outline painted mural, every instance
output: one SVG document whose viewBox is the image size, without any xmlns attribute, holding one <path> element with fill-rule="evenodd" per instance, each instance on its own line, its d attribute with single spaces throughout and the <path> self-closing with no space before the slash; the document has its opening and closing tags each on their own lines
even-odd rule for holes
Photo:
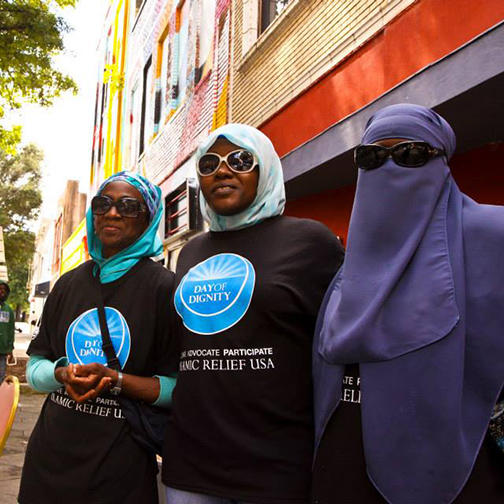
<svg viewBox="0 0 504 504">
<path fill-rule="evenodd" d="M 91 169 L 91 191 L 97 188 L 100 182 L 111 174 L 122 169 L 138 170 L 157 183 L 165 181 L 192 155 L 199 141 L 213 129 L 228 120 L 228 90 L 230 47 L 230 0 L 146 0 L 142 3 L 134 0 L 112 0 L 105 25 L 106 29 L 100 48 L 104 63 L 97 82 L 95 117 Z"/>
<path fill-rule="evenodd" d="M 93 136 L 90 176 L 90 188 L 92 192 L 98 187 L 102 180 L 119 170 L 121 163 L 121 146 L 120 142 L 123 119 L 122 112 L 124 80 L 126 60 L 127 40 L 131 0 L 110 0 L 108 9 L 104 23 L 104 34 L 99 44 L 98 51 L 102 61 L 97 78 Z"/>
</svg>

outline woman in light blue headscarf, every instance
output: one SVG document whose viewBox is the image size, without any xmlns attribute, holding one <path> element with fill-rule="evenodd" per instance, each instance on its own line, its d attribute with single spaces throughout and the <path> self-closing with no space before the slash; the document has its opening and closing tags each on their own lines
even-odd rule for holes
<svg viewBox="0 0 504 504">
<path fill-rule="evenodd" d="M 155 454 L 141 445 L 128 412 L 136 400 L 164 408 L 170 405 L 176 367 L 175 342 L 170 330 L 170 306 L 174 275 L 152 259 L 162 253 L 162 245 L 157 233 L 163 210 L 160 189 L 138 174 L 121 172 L 107 179 L 100 187 L 87 213 L 87 239 L 91 260 L 62 276 L 51 291 L 45 306 L 39 334 L 29 347 L 28 382 L 35 390 L 49 394 L 28 446 L 19 496 L 20 504 L 31 502 L 48 503 L 70 501 L 78 503 L 98 502 L 145 503 L 158 504 L 156 480 L 157 466 Z M 98 308 L 101 303 L 113 350 L 108 349 L 103 339 Z"/>
<path fill-rule="evenodd" d="M 203 169 L 209 171 L 215 164 L 216 158 L 208 155 L 208 150 L 220 139 L 226 139 L 231 143 L 245 149 L 254 156 L 257 163 L 251 167 L 253 173 L 258 175 L 258 181 L 254 180 L 256 187 L 256 197 L 246 208 L 239 207 L 237 212 L 227 215 L 223 215 L 213 210 L 206 198 L 210 200 L 212 196 L 210 192 L 200 192 L 200 200 L 202 212 L 212 231 L 221 231 L 242 229 L 258 223 L 265 219 L 283 214 L 285 204 L 285 192 L 281 162 L 270 140 L 261 132 L 255 128 L 241 124 L 229 124 L 214 131 L 199 148 L 196 156 L 199 164 L 208 163 Z M 199 168 L 198 171 L 202 187 L 206 187 L 206 182 L 212 180 L 207 174 L 203 175 Z M 241 174 L 247 173 L 247 163 Z"/>
<path fill-rule="evenodd" d="M 270 140 L 257 129 L 243 124 L 230 124 L 215 130 L 199 148 L 196 156 L 202 212 L 211 230 L 192 240 L 183 248 L 177 263 L 175 304 L 181 335 L 181 359 L 173 408 L 174 418 L 168 429 L 164 450 L 163 480 L 167 487 L 167 503 L 178 504 L 188 502 L 202 504 L 221 504 L 258 502 L 302 504 L 308 501 L 313 432 L 310 353 L 316 316 L 324 291 L 342 259 L 342 249 L 336 237 L 319 222 L 282 216 L 285 196 L 281 162 Z"/>
</svg>

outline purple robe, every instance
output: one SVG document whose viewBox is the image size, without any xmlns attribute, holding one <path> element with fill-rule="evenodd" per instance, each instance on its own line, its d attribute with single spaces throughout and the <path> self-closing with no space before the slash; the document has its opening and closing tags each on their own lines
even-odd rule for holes
<svg viewBox="0 0 504 504">
<path fill-rule="evenodd" d="M 455 148 L 455 135 L 446 121 L 433 111 L 417 105 L 401 104 L 384 108 L 375 114 L 367 124 L 362 143 L 372 143 L 384 138 L 400 138 L 425 141 L 446 152 L 446 156 L 434 158 L 420 168 L 399 167 L 390 157 L 378 170 L 360 171 L 350 224 L 345 262 L 329 288 L 320 311 L 315 337 L 313 358 L 315 399 L 316 447 L 320 441 L 325 427 L 341 398 L 341 385 L 345 364 L 359 363 L 362 395 L 361 404 L 364 451 L 369 478 L 389 504 L 450 504 L 459 494 L 470 474 L 487 429 L 491 413 L 504 381 L 504 207 L 478 204 L 459 191 L 447 164 Z"/>
</svg>

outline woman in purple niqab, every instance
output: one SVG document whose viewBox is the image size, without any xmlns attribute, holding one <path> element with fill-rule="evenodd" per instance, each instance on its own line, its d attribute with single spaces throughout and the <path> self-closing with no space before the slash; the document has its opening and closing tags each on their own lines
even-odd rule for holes
<svg viewBox="0 0 504 504">
<path fill-rule="evenodd" d="M 487 504 L 504 502 L 504 463 L 497 453 L 487 453 L 485 436 L 494 406 L 504 383 L 504 269 L 501 264 L 504 241 L 504 207 L 478 204 L 458 190 L 447 163 L 455 148 L 455 136 L 449 124 L 435 112 L 419 105 L 399 104 L 380 109 L 368 122 L 362 142 L 367 145 L 387 139 L 421 140 L 445 152 L 417 168 L 399 167 L 391 157 L 378 169 L 359 172 L 355 201 L 350 224 L 345 262 L 329 288 L 320 312 L 314 344 L 314 366 L 316 445 L 314 502 L 338 502 L 338 493 L 329 498 L 330 488 L 339 489 L 349 481 L 359 487 L 356 475 L 348 476 L 341 461 L 347 448 L 351 458 L 361 458 L 371 484 L 354 502 L 402 504 L 444 504 L 473 502 L 471 491 Z M 348 403 L 345 388 L 350 381 L 360 382 L 360 409 L 348 416 Z M 361 421 L 362 428 L 352 449 L 346 429 Z M 356 376 L 347 378 L 350 365 Z"/>
</svg>

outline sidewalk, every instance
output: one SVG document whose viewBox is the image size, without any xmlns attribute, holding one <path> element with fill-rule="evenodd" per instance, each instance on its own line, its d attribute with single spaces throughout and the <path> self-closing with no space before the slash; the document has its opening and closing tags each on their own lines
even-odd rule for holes
<svg viewBox="0 0 504 504">
<path fill-rule="evenodd" d="M 34 393 L 27 385 L 21 385 L 21 390 L 18 407 L 14 423 L 9 437 L 0 460 L 0 494 L 2 504 L 16 504 L 22 468 L 27 441 L 34 426 L 45 398 L 45 394 Z"/>
<path fill-rule="evenodd" d="M 16 504 L 21 474 L 27 442 L 36 421 L 45 398 L 45 394 L 34 393 L 27 385 L 22 383 L 25 379 L 25 372 L 24 368 L 27 360 L 26 350 L 31 339 L 30 335 L 25 333 L 16 333 L 14 353 L 19 365 L 7 367 L 7 374 L 17 375 L 21 382 L 19 402 L 14 422 L 0 461 L 0 488 L 1 504 Z"/>
</svg>

